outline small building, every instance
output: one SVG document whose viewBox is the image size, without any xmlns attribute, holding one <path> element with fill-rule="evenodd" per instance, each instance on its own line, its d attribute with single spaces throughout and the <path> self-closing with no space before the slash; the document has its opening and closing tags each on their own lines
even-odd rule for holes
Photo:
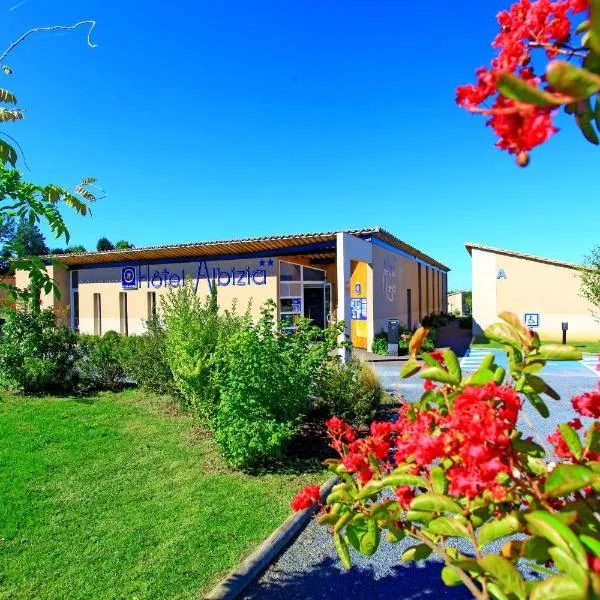
<svg viewBox="0 0 600 600">
<path fill-rule="evenodd" d="M 47 266 L 61 293 L 60 298 L 50 295 L 42 296 L 41 304 L 57 309 L 74 330 L 97 335 L 112 329 L 124 335 L 143 332 L 145 320 L 155 313 L 163 295 L 191 279 L 198 295 L 206 296 L 216 287 L 219 307 L 230 308 L 235 300 L 239 311 L 244 311 L 250 301 L 253 315 L 257 316 L 261 305 L 269 298 L 275 301 L 286 329 L 292 331 L 299 316 L 310 317 L 317 326 L 324 327 L 333 319 L 345 320 L 353 346 L 370 349 L 375 334 L 387 327 L 389 319 L 399 319 L 401 324 L 410 327 L 427 315 L 446 311 L 448 267 L 378 227 L 348 231 L 284 235 L 234 240 L 202 242 L 51 256 L 63 266 Z M 17 273 L 17 287 L 28 286 L 27 273 Z"/>
<path fill-rule="evenodd" d="M 481 336 L 485 328 L 498 320 L 497 315 L 503 311 L 510 311 L 520 316 L 529 328 L 536 330 L 544 340 L 562 340 L 562 322 L 568 323 L 568 339 L 575 341 L 600 341 L 600 324 L 592 314 L 594 307 L 580 295 L 580 284 L 579 271 L 583 266 L 567 262 L 466 242 L 465 247 L 472 257 L 472 300 L 473 332 L 474 336 Z"/>
<path fill-rule="evenodd" d="M 466 315 L 470 314 L 471 310 L 470 304 L 467 300 L 470 293 L 467 291 L 453 291 L 448 294 L 448 313 L 456 315 Z"/>
</svg>

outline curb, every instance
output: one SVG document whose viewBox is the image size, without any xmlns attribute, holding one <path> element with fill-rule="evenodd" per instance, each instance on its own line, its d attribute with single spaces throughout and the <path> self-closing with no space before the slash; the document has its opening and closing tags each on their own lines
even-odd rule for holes
<svg viewBox="0 0 600 600">
<path fill-rule="evenodd" d="M 233 600 L 271 563 L 288 542 L 292 540 L 308 522 L 315 509 L 310 508 L 301 512 L 293 514 L 276 529 L 250 556 L 234 569 L 205 596 L 204 600 Z M 333 486 L 338 480 L 338 476 L 333 476 L 321 486 L 321 501 L 326 497 Z"/>
</svg>

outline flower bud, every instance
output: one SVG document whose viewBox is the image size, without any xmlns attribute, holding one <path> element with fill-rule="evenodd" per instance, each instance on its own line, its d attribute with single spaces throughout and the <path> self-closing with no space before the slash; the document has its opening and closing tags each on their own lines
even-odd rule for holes
<svg viewBox="0 0 600 600">
<path fill-rule="evenodd" d="M 518 153 L 516 160 L 517 164 L 521 167 L 526 167 L 529 163 L 529 157 L 527 152 L 523 151 L 522 151 Z"/>
</svg>

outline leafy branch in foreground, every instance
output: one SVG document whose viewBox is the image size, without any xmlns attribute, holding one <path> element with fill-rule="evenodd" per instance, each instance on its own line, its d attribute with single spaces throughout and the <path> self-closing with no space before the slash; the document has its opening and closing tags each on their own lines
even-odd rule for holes
<svg viewBox="0 0 600 600">
<path fill-rule="evenodd" d="M 403 371 L 402 376 L 420 375 L 424 380 L 424 393 L 417 403 L 403 405 L 395 422 L 372 422 L 369 434 L 363 438 L 343 420 L 333 416 L 326 424 L 332 447 L 341 457 L 326 461 L 328 468 L 341 479 L 321 505 L 315 486 L 308 486 L 292 500 L 292 509 L 303 510 L 319 504 L 321 524 L 329 529 L 343 566 L 351 568 L 351 549 L 370 557 L 378 550 L 383 532 L 391 544 L 406 538 L 414 542 L 401 556 L 402 562 L 421 561 L 436 553 L 444 562 L 440 577 L 447 586 L 465 585 L 474 598 L 506 600 L 589 599 L 600 597 L 600 421 L 600 388 L 572 398 L 573 407 L 589 424 L 582 439 L 578 432 L 585 427 L 579 418 L 561 425 L 547 440 L 554 446 L 552 460 L 547 460 L 546 449 L 516 428 L 525 398 L 545 417 L 550 413 L 542 396 L 558 400 L 558 394 L 539 376 L 548 360 L 579 360 L 582 354 L 567 346 L 546 345 L 512 313 L 501 313 L 502 321 L 486 329 L 485 336 L 504 345 L 508 360 L 508 371 L 496 363 L 494 354 L 487 355 L 477 372 L 465 376 L 452 349 L 422 354 L 422 363 L 415 358 L 427 333 L 424 329 L 415 333 L 411 358 Z M 538 578 L 524 579 L 522 571 L 534 572 Z M 500 552 L 489 544 L 502 541 Z M 454 544 L 456 539 L 463 540 L 459 550 Z"/>
</svg>

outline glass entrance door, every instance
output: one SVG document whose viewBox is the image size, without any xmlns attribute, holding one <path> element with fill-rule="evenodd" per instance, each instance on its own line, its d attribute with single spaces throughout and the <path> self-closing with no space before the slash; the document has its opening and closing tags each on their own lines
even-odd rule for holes
<svg viewBox="0 0 600 600">
<path fill-rule="evenodd" d="M 313 324 L 323 329 L 326 327 L 325 289 L 325 284 L 304 284 L 304 317 L 311 319 Z"/>
</svg>

